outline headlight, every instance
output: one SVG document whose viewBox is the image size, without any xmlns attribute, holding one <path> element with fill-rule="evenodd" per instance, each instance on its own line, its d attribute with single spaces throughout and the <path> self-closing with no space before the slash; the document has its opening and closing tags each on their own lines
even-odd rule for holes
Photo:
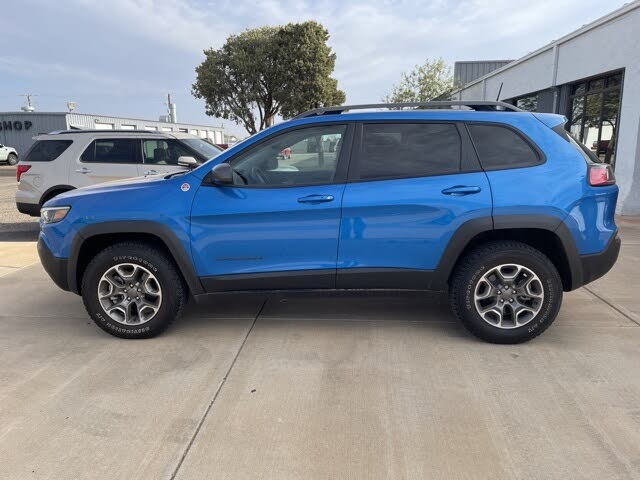
<svg viewBox="0 0 640 480">
<path fill-rule="evenodd" d="M 44 224 L 56 223 L 64 219 L 68 213 L 71 207 L 69 206 L 64 206 L 60 207 L 49 207 L 41 209 L 41 218 Z"/>
</svg>

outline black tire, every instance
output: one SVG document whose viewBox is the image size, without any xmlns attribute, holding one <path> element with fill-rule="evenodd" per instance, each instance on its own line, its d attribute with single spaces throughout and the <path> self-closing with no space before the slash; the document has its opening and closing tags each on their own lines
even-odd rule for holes
<svg viewBox="0 0 640 480">
<path fill-rule="evenodd" d="M 12 166 L 18 165 L 17 164 L 18 162 L 18 158 L 16 154 L 12 153 L 10 153 L 7 158 L 7 163 Z"/>
<path fill-rule="evenodd" d="M 525 342 L 534 338 L 546 330 L 555 319 L 561 306 L 563 291 L 561 279 L 554 265 L 544 254 L 528 245 L 517 241 L 495 241 L 483 245 L 470 252 L 458 264 L 450 281 L 450 305 L 454 314 L 471 333 L 481 339 L 491 343 L 504 344 L 515 344 Z M 540 310 L 529 322 L 519 327 L 504 329 L 493 325 L 483 319 L 476 309 L 474 298 L 475 289 L 484 274 L 497 266 L 511 263 L 522 265 L 537 275 L 542 285 L 544 296 Z"/>
<path fill-rule="evenodd" d="M 151 338 L 158 335 L 168 328 L 172 322 L 181 316 L 186 300 L 186 287 L 181 276 L 172 260 L 162 251 L 150 245 L 136 242 L 122 242 L 106 248 L 94 257 L 87 267 L 84 273 L 81 286 L 81 291 L 85 308 L 96 324 L 105 331 L 117 337 L 131 339 Z M 155 277 L 161 289 L 162 299 L 159 308 L 153 317 L 144 323 L 138 324 L 123 324 L 113 319 L 102 306 L 98 298 L 98 291 L 100 279 L 111 268 L 122 263 L 138 265 L 152 273 Z"/>
</svg>

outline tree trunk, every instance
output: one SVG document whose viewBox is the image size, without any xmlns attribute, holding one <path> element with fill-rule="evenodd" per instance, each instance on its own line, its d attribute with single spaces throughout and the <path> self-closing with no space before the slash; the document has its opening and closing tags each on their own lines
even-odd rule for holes
<svg viewBox="0 0 640 480">
<path fill-rule="evenodd" d="M 265 114 L 264 125 L 266 126 L 263 128 L 268 128 L 272 126 L 273 126 L 275 119 L 275 115 L 268 113 L 269 114 Z"/>
</svg>

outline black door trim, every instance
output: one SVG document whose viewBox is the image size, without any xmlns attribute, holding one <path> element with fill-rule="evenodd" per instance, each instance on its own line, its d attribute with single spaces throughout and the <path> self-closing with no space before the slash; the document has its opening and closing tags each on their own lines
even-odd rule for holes
<svg viewBox="0 0 640 480">
<path fill-rule="evenodd" d="M 205 293 L 211 293 L 237 291 L 257 291 L 324 289 L 335 289 L 336 269 L 316 269 L 310 270 L 283 271 L 240 274 L 234 274 L 200 277 Z"/>
</svg>

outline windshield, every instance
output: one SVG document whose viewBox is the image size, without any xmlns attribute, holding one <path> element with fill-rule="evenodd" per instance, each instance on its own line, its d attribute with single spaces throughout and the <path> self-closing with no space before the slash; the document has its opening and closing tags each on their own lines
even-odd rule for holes
<svg viewBox="0 0 640 480">
<path fill-rule="evenodd" d="M 218 155 L 222 150 L 222 149 L 203 140 L 197 138 L 180 139 L 181 141 L 193 149 L 207 160 L 212 158 Z"/>
</svg>

